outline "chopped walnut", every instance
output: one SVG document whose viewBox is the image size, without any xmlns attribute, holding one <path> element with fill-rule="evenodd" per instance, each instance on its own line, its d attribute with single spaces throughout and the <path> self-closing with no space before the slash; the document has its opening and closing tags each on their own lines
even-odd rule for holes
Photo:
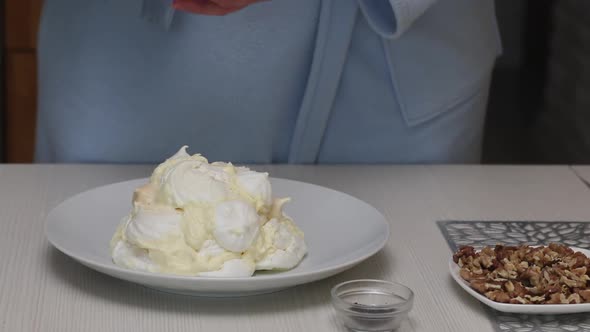
<svg viewBox="0 0 590 332">
<path fill-rule="evenodd" d="M 563 304 L 562 300 L 565 301 L 565 297 L 564 294 L 560 293 L 555 293 L 550 295 L 550 299 L 546 301 L 546 304 Z"/>
<path fill-rule="evenodd" d="M 515 288 L 513 283 L 511 281 L 507 281 L 504 285 L 505 290 L 508 292 L 514 292 Z"/>
<path fill-rule="evenodd" d="M 516 304 L 526 304 L 528 303 L 527 300 L 526 300 L 520 296 L 518 296 L 516 297 L 511 299 L 509 303 Z"/>
<path fill-rule="evenodd" d="M 576 304 L 581 303 L 581 299 L 579 294 L 575 293 L 573 294 L 572 294 L 567 298 L 567 302 L 571 304 Z"/>
<path fill-rule="evenodd" d="M 510 296 L 506 293 L 500 290 L 495 290 L 493 291 L 489 291 L 485 293 L 485 296 L 489 298 L 494 301 L 504 303 L 509 303 L 510 299 L 511 299 Z"/>
<path fill-rule="evenodd" d="M 525 295 L 525 299 L 527 300 L 531 303 L 535 304 L 545 302 L 545 296 L 537 296 Z"/>
<path fill-rule="evenodd" d="M 469 283 L 471 287 L 491 300 L 502 303 L 525 304 L 563 304 L 590 303 L 590 291 L 587 287 L 590 280 L 590 258 L 564 245 L 552 243 L 548 246 L 532 247 L 527 245 L 513 246 L 496 245 L 495 247 L 486 247 L 477 253 L 472 246 L 461 247 L 453 256 L 453 260 L 461 267 L 460 276 Z"/>
<path fill-rule="evenodd" d="M 585 289 L 581 290 L 578 290 L 576 293 L 580 295 L 583 300 L 583 302 L 590 302 L 590 289 Z"/>
<path fill-rule="evenodd" d="M 487 291 L 486 284 L 485 280 L 471 280 L 470 282 L 470 286 L 474 289 L 480 293 L 484 293 Z"/>
</svg>

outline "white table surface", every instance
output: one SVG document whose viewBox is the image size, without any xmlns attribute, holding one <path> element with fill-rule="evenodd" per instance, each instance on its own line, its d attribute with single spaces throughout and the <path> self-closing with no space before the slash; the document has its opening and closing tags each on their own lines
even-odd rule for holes
<svg viewBox="0 0 590 332">
<path fill-rule="evenodd" d="M 51 208 L 73 194 L 100 185 L 149 175 L 151 166 L 69 165 L 0 165 L 0 331 L 7 331 L 266 331 L 345 331 L 335 321 L 329 298 L 330 287 L 341 281 L 357 278 L 376 278 L 398 281 L 411 287 L 416 292 L 415 305 L 401 331 L 494 331 L 493 325 L 480 305 L 452 282 L 447 269 L 447 261 L 451 252 L 434 221 L 444 219 L 485 220 L 590 220 L 590 191 L 567 166 L 543 167 L 483 166 L 377 166 L 365 167 L 343 166 L 270 166 L 258 168 L 270 171 L 272 175 L 315 183 L 346 192 L 366 201 L 378 208 L 391 223 L 391 240 L 383 251 L 368 261 L 333 278 L 270 295 L 232 299 L 207 299 L 168 295 L 103 275 L 80 265 L 51 247 L 44 237 L 44 218 Z"/>
<path fill-rule="evenodd" d="M 590 183 L 590 166 L 588 165 L 584 165 L 582 166 L 572 166 L 573 171 L 582 179 L 588 183 L 589 185 Z"/>
</svg>

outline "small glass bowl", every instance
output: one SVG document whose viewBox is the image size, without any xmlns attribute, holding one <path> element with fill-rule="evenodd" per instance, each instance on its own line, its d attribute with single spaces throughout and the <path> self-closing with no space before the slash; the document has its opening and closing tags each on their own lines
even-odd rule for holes
<svg viewBox="0 0 590 332">
<path fill-rule="evenodd" d="M 396 330 L 407 316 L 413 305 L 414 294 L 410 288 L 400 284 L 386 281 L 365 279 L 366 280 L 354 280 L 341 283 L 332 288 L 331 293 L 332 303 L 340 319 L 346 327 L 354 331 L 378 331 L 382 332 Z"/>
</svg>

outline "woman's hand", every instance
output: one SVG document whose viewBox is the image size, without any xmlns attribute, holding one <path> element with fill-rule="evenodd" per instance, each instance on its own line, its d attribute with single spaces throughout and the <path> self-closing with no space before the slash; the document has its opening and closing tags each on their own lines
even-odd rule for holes
<svg viewBox="0 0 590 332">
<path fill-rule="evenodd" d="M 268 0 L 174 0 L 173 3 L 174 8 L 180 10 L 203 15 L 215 15 L 219 16 L 229 14 L 240 10 L 252 4 L 264 1 L 270 1 Z"/>
</svg>

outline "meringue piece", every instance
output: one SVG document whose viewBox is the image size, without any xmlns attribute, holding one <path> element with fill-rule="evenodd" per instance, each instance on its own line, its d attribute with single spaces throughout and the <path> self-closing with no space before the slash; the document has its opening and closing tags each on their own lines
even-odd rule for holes
<svg viewBox="0 0 590 332">
<path fill-rule="evenodd" d="M 178 247 L 177 242 L 183 242 L 183 233 L 181 227 L 182 215 L 174 209 L 167 208 L 151 209 L 138 205 L 133 212 L 128 218 L 123 235 L 125 240 L 134 245 L 144 248 L 158 248 L 162 250 L 168 249 L 171 250 Z"/>
<path fill-rule="evenodd" d="M 210 164 L 201 164 L 198 168 L 199 171 L 206 174 L 216 180 L 222 182 L 226 184 L 230 184 L 231 180 L 231 175 L 233 172 L 233 165 L 219 162 L 217 162 Z"/>
<path fill-rule="evenodd" d="M 256 263 L 256 270 L 286 269 L 290 269 L 294 267 L 300 262 L 307 252 L 307 248 L 305 244 L 303 234 L 293 223 L 290 219 L 285 218 L 280 220 L 273 219 L 266 223 L 262 228 L 262 233 L 267 245 L 258 248 L 266 251 L 266 255 Z"/>
<path fill-rule="evenodd" d="M 268 173 L 262 173 L 253 171 L 245 167 L 237 167 L 236 183 L 240 189 L 241 189 L 255 200 L 261 201 L 264 205 L 269 206 L 272 201 L 272 194 L 271 185 L 268 177 Z"/>
<path fill-rule="evenodd" d="M 186 151 L 188 147 L 187 145 L 183 145 L 173 156 L 167 159 L 170 160 L 186 158 L 190 158 L 190 156 Z"/>
<path fill-rule="evenodd" d="M 215 208 L 215 220 L 213 234 L 219 245 L 227 250 L 234 252 L 242 252 L 249 248 L 258 234 L 260 226 L 259 221 L 259 217 L 255 209 L 252 205 L 240 200 L 234 200 L 221 203 Z"/>
<path fill-rule="evenodd" d="M 232 277 L 251 277 L 254 272 L 254 264 L 247 262 L 242 259 L 231 259 L 233 260 L 226 261 L 220 269 L 216 271 L 206 272 L 202 272 L 198 274 L 198 276 L 205 277 L 221 277 L 225 278 Z"/>
<path fill-rule="evenodd" d="M 157 272 L 158 270 L 156 265 L 151 260 L 148 254 L 148 250 L 139 248 L 128 243 L 122 240 L 117 241 L 112 249 L 112 257 L 114 262 L 118 265 L 131 269 L 149 272 Z"/>
<path fill-rule="evenodd" d="M 224 182 L 215 179 L 199 169 L 203 164 L 201 161 L 189 159 L 187 160 L 182 160 L 176 163 L 163 173 L 161 178 L 162 188 L 160 195 L 160 201 L 176 207 L 182 207 L 187 204 L 193 202 L 199 202 L 212 203 L 221 201 L 228 197 L 229 193 L 227 186 Z"/>
<path fill-rule="evenodd" d="M 162 177 L 164 172 L 169 169 L 177 163 L 184 160 L 191 160 L 200 163 L 208 163 L 208 160 L 199 154 L 191 156 L 185 151 L 189 146 L 185 146 L 181 147 L 178 152 L 156 167 L 151 176 L 150 182 L 155 184 L 159 186 L 162 182 Z"/>
</svg>

